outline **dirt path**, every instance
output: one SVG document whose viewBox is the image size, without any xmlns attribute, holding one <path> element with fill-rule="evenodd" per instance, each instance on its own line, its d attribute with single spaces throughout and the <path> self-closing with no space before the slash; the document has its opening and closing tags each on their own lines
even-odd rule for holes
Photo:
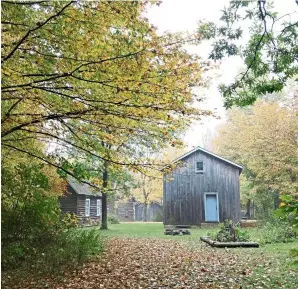
<svg viewBox="0 0 298 289">
<path fill-rule="evenodd" d="M 109 289 L 136 288 L 196 288 L 200 289 L 207 288 L 227 288 L 231 289 L 250 288 L 269 288 L 255 285 L 242 287 L 244 283 L 248 284 L 248 280 L 251 273 L 248 264 L 255 266 L 261 263 L 262 258 L 249 260 L 249 255 L 245 258 L 241 257 L 233 251 L 221 250 L 215 250 L 205 246 L 205 244 L 197 244 L 195 250 L 185 247 L 185 244 L 169 240 L 151 239 L 124 239 L 114 238 L 109 241 L 107 252 L 102 255 L 96 260 L 87 264 L 78 272 L 72 272 L 65 274 L 60 281 L 51 279 L 26 282 L 12 288 L 53 288 L 60 289 L 69 288 L 78 289 L 105 288 Z"/>
</svg>

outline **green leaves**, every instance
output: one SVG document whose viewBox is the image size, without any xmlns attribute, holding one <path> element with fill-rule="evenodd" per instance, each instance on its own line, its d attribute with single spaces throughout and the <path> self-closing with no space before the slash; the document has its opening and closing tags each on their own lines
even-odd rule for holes
<svg viewBox="0 0 298 289">
<path fill-rule="evenodd" d="M 296 233 L 298 236 L 298 202 L 297 195 L 281 195 L 280 197 L 281 201 L 279 209 L 275 212 L 277 216 L 289 222 L 293 227 L 293 229 Z M 294 261 L 293 263 L 294 265 L 298 265 L 298 249 L 293 249 L 289 252 Z"/>
<path fill-rule="evenodd" d="M 259 1 L 257 4 L 249 1 L 230 1 L 229 6 L 222 11 L 221 22 L 219 25 L 209 22 L 200 22 L 198 30 L 201 34 L 202 39 L 213 40 L 212 49 L 209 56 L 211 59 L 218 60 L 222 59 L 227 56 L 233 56 L 237 55 L 241 56 L 245 64 L 245 71 L 236 76 L 233 84 L 226 86 L 220 86 L 220 90 L 225 99 L 225 107 L 230 109 L 233 105 L 242 106 L 252 104 L 259 97 L 267 93 L 278 92 L 282 90 L 285 85 L 287 80 L 293 78 L 298 70 L 297 61 L 298 53 L 297 48 L 298 44 L 297 40 L 298 26 L 294 21 L 283 21 L 285 15 L 280 15 L 275 12 L 271 12 L 272 8 L 269 2 Z M 249 26 L 247 33 L 251 34 L 248 42 L 244 45 L 237 40 L 242 39 L 244 26 Z"/>
<path fill-rule="evenodd" d="M 185 52 L 182 46 L 186 42 L 193 40 L 193 35 L 167 34 L 159 36 L 156 30 L 142 16 L 145 11 L 146 6 L 140 3 L 129 5 L 119 2 L 114 3 L 81 1 L 65 3 L 55 2 L 38 3 L 34 6 L 19 3 L 15 5 L 4 3 L 2 16 L 4 22 L 2 55 L 10 55 L 17 41 L 21 42 L 13 54 L 2 62 L 2 113 L 5 117 L 2 121 L 2 147 L 6 150 L 13 150 L 56 166 L 61 176 L 71 173 L 80 178 L 88 178 L 93 176 L 77 164 L 94 156 L 100 163 L 109 156 L 110 165 L 119 171 L 119 166 L 134 167 L 139 170 L 145 160 L 136 153 L 136 149 L 152 148 L 158 150 L 170 143 L 180 143 L 179 134 L 185 129 L 188 122 L 210 112 L 191 107 L 194 100 L 192 88 L 201 81 L 199 60 L 197 56 Z M 28 147 L 29 139 L 36 141 L 33 147 L 40 143 L 40 151 Z M 46 146 L 51 147 L 53 158 L 47 153 Z M 30 14 L 30 21 L 24 22 Z M 13 23 L 24 23 L 18 26 Z M 28 32 L 28 37 L 22 38 Z M 116 149 L 122 147 L 121 152 Z"/>
</svg>

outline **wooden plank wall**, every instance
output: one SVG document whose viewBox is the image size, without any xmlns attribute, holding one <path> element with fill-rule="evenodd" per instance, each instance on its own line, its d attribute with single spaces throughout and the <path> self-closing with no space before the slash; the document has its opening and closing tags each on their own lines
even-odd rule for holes
<svg viewBox="0 0 298 289">
<path fill-rule="evenodd" d="M 67 191 L 63 196 L 59 197 L 60 207 L 62 211 L 63 214 L 68 213 L 72 213 L 77 214 L 77 195 L 69 185 L 67 187 Z"/>
<path fill-rule="evenodd" d="M 187 157 L 183 161 L 183 166 L 177 168 L 169 175 L 164 176 L 164 193 L 163 197 L 164 205 L 164 224 L 198 225 L 205 221 L 204 200 L 204 193 L 210 192 L 214 192 L 218 193 L 219 203 L 219 218 L 221 223 L 226 219 L 231 219 L 234 221 L 240 221 L 240 203 L 239 180 L 239 169 L 229 164 L 201 151 L 197 151 Z M 199 174 L 195 173 L 195 163 L 198 161 L 203 161 L 205 170 L 203 174 Z"/>
<path fill-rule="evenodd" d="M 134 221 L 134 205 L 132 201 L 128 201 L 126 202 L 118 202 L 118 206 L 116 210 L 116 213 L 120 221 Z"/>
<path fill-rule="evenodd" d="M 96 216 L 96 209 L 97 203 L 96 205 L 97 199 L 101 199 L 100 198 L 93 196 L 77 195 L 77 204 L 78 208 L 77 213 L 78 217 L 86 217 L 85 214 L 85 199 L 88 198 L 90 199 L 90 219 L 100 219 L 100 216 Z"/>
<path fill-rule="evenodd" d="M 163 206 L 159 204 L 153 203 L 154 204 L 149 204 L 147 208 L 147 221 L 155 221 L 155 218 L 158 216 L 162 216 L 163 214 Z M 143 221 L 144 219 L 144 204 L 139 203 L 134 205 L 135 211 L 135 221 Z"/>
</svg>

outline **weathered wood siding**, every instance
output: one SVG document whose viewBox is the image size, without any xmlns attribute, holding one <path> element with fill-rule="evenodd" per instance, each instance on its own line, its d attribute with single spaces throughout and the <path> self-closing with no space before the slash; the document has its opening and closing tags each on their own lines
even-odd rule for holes
<svg viewBox="0 0 298 289">
<path fill-rule="evenodd" d="M 162 205 L 153 203 L 154 204 L 149 204 L 147 208 L 147 221 L 156 221 L 156 219 L 159 219 L 159 221 L 162 221 L 163 209 Z M 134 207 L 135 209 L 135 221 L 142 221 L 145 219 L 144 216 L 144 204 L 138 203 L 136 203 Z"/>
<path fill-rule="evenodd" d="M 240 220 L 240 204 L 239 177 L 240 169 L 213 156 L 201 151 L 197 151 L 182 160 L 183 165 L 174 169 L 171 174 L 164 175 L 163 191 L 164 213 L 164 224 L 196 225 L 205 222 L 204 193 L 218 193 L 219 213 L 219 221 L 222 222 L 227 219 L 238 221 Z M 197 161 L 204 161 L 204 174 L 199 174 L 195 172 L 195 166 Z"/>
<path fill-rule="evenodd" d="M 67 191 L 63 196 L 59 197 L 60 207 L 63 214 L 68 213 L 69 213 L 77 214 L 77 195 L 71 187 L 71 186 L 68 185 L 67 187 Z"/>
<path fill-rule="evenodd" d="M 118 206 L 116 210 L 116 214 L 118 217 L 120 221 L 134 221 L 135 214 L 134 211 L 134 205 L 132 201 L 128 201 L 126 202 L 118 202 L 117 205 Z"/>
<path fill-rule="evenodd" d="M 95 219 L 100 219 L 100 216 L 96 216 L 97 211 L 96 210 L 97 203 L 97 199 L 101 199 L 99 198 L 94 196 L 78 195 L 77 196 L 77 202 L 78 210 L 77 215 L 79 218 L 86 217 L 85 214 L 85 201 L 88 197 L 90 200 L 90 216 L 86 218 Z"/>
</svg>

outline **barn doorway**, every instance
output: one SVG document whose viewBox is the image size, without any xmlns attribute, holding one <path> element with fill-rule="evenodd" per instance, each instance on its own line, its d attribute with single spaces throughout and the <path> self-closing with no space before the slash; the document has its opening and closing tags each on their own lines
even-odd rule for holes
<svg viewBox="0 0 298 289">
<path fill-rule="evenodd" d="M 204 197 L 205 201 L 205 221 L 208 222 L 219 222 L 218 200 L 218 194 L 216 193 L 205 193 Z"/>
</svg>

